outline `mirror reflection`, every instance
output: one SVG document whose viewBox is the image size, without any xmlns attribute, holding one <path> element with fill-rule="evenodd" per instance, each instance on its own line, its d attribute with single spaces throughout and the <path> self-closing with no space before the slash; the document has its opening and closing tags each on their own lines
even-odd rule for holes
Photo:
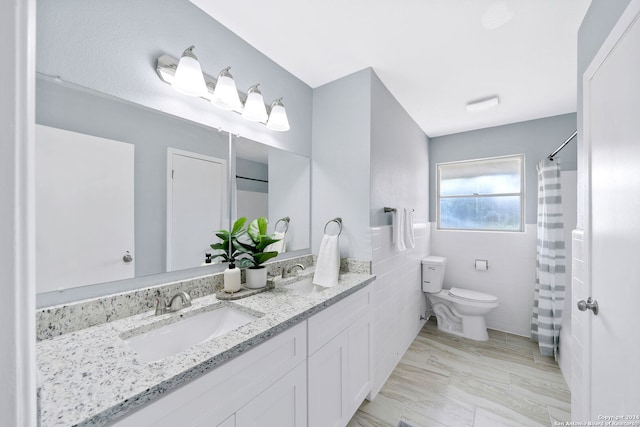
<svg viewBox="0 0 640 427">
<path fill-rule="evenodd" d="M 263 216 L 268 217 L 271 231 L 281 217 L 289 216 L 291 221 L 284 240 L 284 253 L 309 248 L 310 168 L 308 158 L 233 136 L 237 149 L 237 165 L 229 150 L 229 137 L 227 133 L 79 87 L 38 77 L 36 90 L 36 188 L 37 292 L 41 294 L 59 290 L 133 278 L 130 289 L 136 289 L 135 278 L 202 266 L 218 229 L 229 227 L 229 196 L 238 203 L 233 208 L 241 215 L 253 218 Z M 258 181 L 236 178 L 232 186 L 228 179 L 228 167 Z"/>
<path fill-rule="evenodd" d="M 306 157 L 240 138 L 236 146 L 236 216 L 251 219 L 266 217 L 269 222 L 269 233 L 275 233 L 276 238 L 282 239 L 273 249 L 281 253 L 310 248 L 310 191 L 310 161 Z"/>
</svg>

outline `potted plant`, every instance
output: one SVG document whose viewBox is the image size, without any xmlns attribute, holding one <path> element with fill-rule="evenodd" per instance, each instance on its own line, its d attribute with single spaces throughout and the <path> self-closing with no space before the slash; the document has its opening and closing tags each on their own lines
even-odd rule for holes
<svg viewBox="0 0 640 427">
<path fill-rule="evenodd" d="M 247 220 L 247 217 L 241 217 L 234 222 L 231 231 L 225 230 L 218 230 L 215 234 L 221 241 L 221 242 L 209 245 L 214 250 L 224 251 L 216 254 L 211 259 L 222 258 L 224 262 L 233 262 L 235 256 L 238 251 L 239 245 L 238 240 L 246 231 L 243 227 Z"/>
<path fill-rule="evenodd" d="M 261 217 L 252 221 L 247 228 L 246 233 L 236 240 L 238 246 L 237 249 L 238 258 L 236 259 L 237 265 L 241 268 L 246 268 L 246 287 L 254 289 L 266 286 L 267 276 L 267 270 L 262 264 L 278 255 L 278 251 L 264 251 L 269 245 L 278 241 L 273 235 L 267 234 L 267 218 Z"/>
</svg>

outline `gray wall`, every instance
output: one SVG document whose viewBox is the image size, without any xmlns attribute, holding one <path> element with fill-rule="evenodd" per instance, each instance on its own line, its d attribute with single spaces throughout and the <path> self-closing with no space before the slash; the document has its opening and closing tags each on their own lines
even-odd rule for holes
<svg viewBox="0 0 640 427">
<path fill-rule="evenodd" d="M 399 208 L 404 207 L 414 209 L 414 222 L 427 222 L 428 214 L 428 169 L 428 138 L 383 84 L 374 72 L 372 77 L 371 126 L 371 184 L 370 225 L 373 227 L 391 224 L 392 215 L 383 211 L 384 206 Z"/>
<path fill-rule="evenodd" d="M 429 188 L 430 200 L 430 221 L 435 223 L 437 206 L 436 177 L 437 163 L 519 154 L 525 154 L 525 223 L 536 224 L 537 196 L 537 183 L 536 164 L 552 152 L 576 130 L 576 113 L 564 115 L 541 119 L 433 138 L 430 141 L 430 184 Z M 561 164 L 562 170 L 576 170 L 577 166 L 576 154 L 577 144 L 574 139 L 555 157 Z"/>
<path fill-rule="evenodd" d="M 249 139 L 306 156 L 311 155 L 311 125 L 312 89 L 207 15 L 187 0 L 109 0 L 37 0 L 36 69 L 38 75 L 61 81 L 60 88 L 73 87 L 87 88 L 92 93 L 101 93 L 165 114 L 168 121 L 174 116 L 215 129 L 221 128 Z M 261 125 L 244 120 L 238 114 L 213 108 L 207 100 L 180 95 L 159 78 L 155 70 L 157 58 L 165 53 L 178 58 L 185 48 L 196 44 L 196 53 L 205 73 L 216 76 L 221 69 L 230 66 L 238 88 L 244 91 L 253 84 L 259 83 L 266 102 L 283 96 L 291 127 L 289 132 L 274 132 Z M 138 233 L 154 236 L 147 248 L 161 254 L 165 251 L 163 235 L 165 203 L 149 193 L 148 197 L 136 198 L 136 214 L 140 203 L 156 215 L 146 223 L 147 230 L 136 226 L 136 251 L 142 251 Z M 61 102 L 39 85 L 37 98 L 41 123 L 67 113 L 56 109 L 69 109 L 65 102 Z M 104 125 L 96 123 L 99 115 L 91 115 L 94 106 L 86 102 L 83 110 L 59 120 L 72 120 L 76 130 L 91 134 Z M 193 276 L 193 272 L 187 271 L 135 279 L 109 289 L 115 292 Z M 142 171 L 151 165 L 136 163 L 136 183 L 138 174 L 154 179 L 159 170 Z M 82 295 L 70 294 L 63 301 L 101 295 L 103 287 Z M 170 134 L 178 140 L 201 140 L 200 136 L 179 132 Z M 118 134 L 119 123 L 110 122 L 108 131 Z M 149 266 L 140 275 L 156 268 Z M 138 258 L 137 265 L 147 264 Z"/>
<path fill-rule="evenodd" d="M 428 138 L 383 84 L 372 69 L 365 69 L 314 90 L 312 203 L 313 217 L 312 245 L 315 253 L 319 247 L 325 222 L 336 216 L 344 217 L 344 230 L 340 240 L 343 245 L 343 255 L 361 259 L 372 259 L 371 227 L 391 224 L 391 215 L 382 211 L 384 206 L 414 208 L 416 221 L 426 222 L 428 207 Z"/>
<path fill-rule="evenodd" d="M 342 217 L 344 225 L 343 232 L 340 238 L 342 256 L 363 259 L 371 259 L 371 249 L 369 223 L 370 192 L 371 112 L 371 87 L 372 69 L 366 69 L 314 89 L 313 101 L 312 176 L 312 251 L 317 254 L 321 242 L 325 223 L 335 217 Z"/>
<path fill-rule="evenodd" d="M 578 66 L 577 70 L 578 76 L 578 107 L 577 120 L 579 132 L 578 137 L 578 163 L 579 167 L 578 182 L 578 228 L 585 228 L 583 214 L 588 208 L 585 204 L 584 194 L 588 191 L 588 178 L 589 174 L 588 155 L 582 149 L 582 138 L 581 133 L 583 125 L 583 75 L 598 51 L 623 12 L 631 0 L 593 0 L 578 31 Z"/>
<path fill-rule="evenodd" d="M 37 78 L 36 97 L 36 123 L 124 142 L 135 144 L 135 154 L 134 169 L 136 277 L 164 272 L 166 267 L 167 148 L 171 147 L 219 158 L 228 161 L 227 135 L 206 127 L 156 111 L 106 96 L 101 96 Z M 212 242 L 216 239 L 212 233 Z"/>
<path fill-rule="evenodd" d="M 186 0 L 83 0 L 37 0 L 37 72 L 52 76 L 58 76 L 63 80 L 215 128 L 219 127 L 253 140 L 308 156 L 311 151 L 311 119 L 312 89 L 289 73 Z M 289 132 L 274 132 L 261 125 L 246 121 L 235 113 L 219 110 L 203 99 L 181 95 L 159 79 L 155 70 L 157 57 L 163 54 L 180 57 L 185 48 L 196 44 L 196 52 L 204 72 L 215 77 L 221 69 L 229 66 L 239 89 L 245 91 L 253 84 L 259 83 L 266 102 L 283 96 L 291 127 Z"/>
</svg>

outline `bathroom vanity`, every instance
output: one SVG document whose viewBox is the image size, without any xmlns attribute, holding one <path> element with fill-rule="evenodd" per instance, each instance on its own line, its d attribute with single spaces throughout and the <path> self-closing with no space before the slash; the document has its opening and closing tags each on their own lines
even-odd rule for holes
<svg viewBox="0 0 640 427">
<path fill-rule="evenodd" d="M 177 312 L 157 316 L 151 311 L 43 340 L 38 343 L 38 363 L 42 377 L 41 425 L 107 425 L 122 426 L 167 425 L 247 426 L 251 425 L 306 426 L 345 425 L 371 389 L 372 372 L 371 349 L 371 284 L 376 277 L 366 273 L 349 272 L 341 275 L 338 285 L 319 292 L 308 287 L 296 285 L 298 278 L 284 280 L 273 289 L 250 297 L 233 301 L 219 301 L 213 294 L 194 299 L 192 306 Z M 186 320 L 222 307 L 244 313 L 252 318 L 248 322 L 215 338 L 203 341 L 177 353 L 152 361 L 154 354 L 142 358 L 128 343 L 128 339 L 173 323 L 178 318 Z M 309 269 L 302 276 L 312 274 Z"/>
</svg>

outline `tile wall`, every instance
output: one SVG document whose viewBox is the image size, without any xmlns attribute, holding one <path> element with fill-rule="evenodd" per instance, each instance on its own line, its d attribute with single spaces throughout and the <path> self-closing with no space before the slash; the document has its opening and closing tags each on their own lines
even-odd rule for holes
<svg viewBox="0 0 640 427">
<path fill-rule="evenodd" d="M 372 397 L 380 390 L 406 350 L 419 332 L 425 322 L 419 316 L 426 314 L 427 300 L 421 289 L 421 259 L 429 255 L 429 239 L 430 231 L 428 222 L 414 225 L 416 248 L 403 251 L 396 250 L 392 243 L 392 226 L 372 227 L 373 259 L 371 272 L 378 277 L 373 285 L 374 297 L 374 378 Z"/>
</svg>

